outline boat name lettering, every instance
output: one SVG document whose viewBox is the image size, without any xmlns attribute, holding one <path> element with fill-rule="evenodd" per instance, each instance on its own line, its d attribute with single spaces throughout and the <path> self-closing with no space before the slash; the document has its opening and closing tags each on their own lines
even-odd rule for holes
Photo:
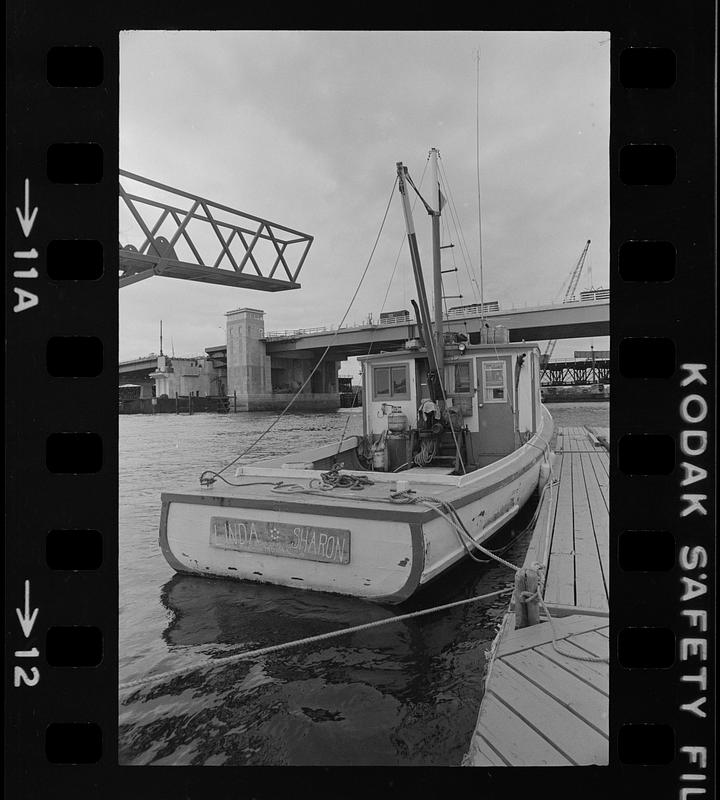
<svg viewBox="0 0 720 800">
<path fill-rule="evenodd" d="M 209 546 L 221 549 L 250 552 L 331 563 L 344 564 L 350 563 L 350 530 L 257 520 L 211 517 Z"/>
</svg>

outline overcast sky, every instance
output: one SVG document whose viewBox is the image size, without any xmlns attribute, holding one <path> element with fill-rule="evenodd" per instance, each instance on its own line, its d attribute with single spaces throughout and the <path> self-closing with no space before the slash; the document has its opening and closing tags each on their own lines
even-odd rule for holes
<svg viewBox="0 0 720 800">
<path fill-rule="evenodd" d="M 121 33 L 120 125 L 120 167 L 315 236 L 300 277 L 301 290 L 269 293 L 157 277 L 123 288 L 120 293 L 120 360 L 158 351 L 159 319 L 163 319 L 165 351 L 188 356 L 225 341 L 224 311 L 245 306 L 266 310 L 266 330 L 338 324 L 370 255 L 394 183 L 396 161 L 403 161 L 418 184 L 431 147 L 437 147 L 460 222 L 460 232 L 446 213 L 443 234 L 445 268 L 459 267 L 446 276 L 445 294 L 465 296 L 448 300 L 448 306 L 475 302 L 478 297 L 478 198 L 476 168 L 476 53 L 479 49 L 479 127 L 484 297 L 505 307 L 553 302 L 588 238 L 593 241 L 580 288 L 608 286 L 609 210 L 609 34 L 602 32 L 128 32 Z M 359 322 L 384 310 L 411 309 L 412 275 L 406 246 L 390 281 L 405 233 L 400 202 L 396 193 L 368 274 L 347 320 Z M 429 218 L 419 205 L 414 212 L 427 279 L 430 286 Z M 572 354 L 573 347 L 608 348 L 608 337 L 559 342 L 554 355 Z M 139 245 L 138 236 L 121 218 L 120 240 Z M 467 246 L 470 264 L 463 258 L 460 237 Z"/>
</svg>

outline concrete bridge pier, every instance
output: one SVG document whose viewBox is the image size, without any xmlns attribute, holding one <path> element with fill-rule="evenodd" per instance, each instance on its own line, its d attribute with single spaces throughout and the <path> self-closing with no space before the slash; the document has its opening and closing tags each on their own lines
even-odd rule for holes
<svg viewBox="0 0 720 800">
<path fill-rule="evenodd" d="M 289 353 L 274 357 L 267 354 L 264 325 L 264 312 L 258 309 L 240 308 L 226 313 L 227 341 L 227 373 L 228 395 L 237 394 L 237 410 L 247 411 L 266 410 L 282 410 L 307 379 L 323 351 L 308 350 Z M 337 376 L 338 364 L 333 361 L 323 361 L 299 397 L 293 402 L 292 411 L 329 411 L 339 409 L 339 400 Z"/>
</svg>

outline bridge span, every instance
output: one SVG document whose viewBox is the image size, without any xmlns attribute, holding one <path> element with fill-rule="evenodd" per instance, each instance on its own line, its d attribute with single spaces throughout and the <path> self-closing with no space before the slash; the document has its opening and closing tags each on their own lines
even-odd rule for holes
<svg viewBox="0 0 720 800">
<path fill-rule="evenodd" d="M 310 329 L 265 333 L 264 311 L 243 307 L 226 313 L 226 344 L 205 348 L 205 355 L 188 358 L 170 358 L 166 356 L 150 356 L 120 364 L 120 385 L 134 384 L 141 387 L 140 397 L 229 396 L 238 410 L 270 410 L 283 408 L 311 375 L 310 380 L 295 404 L 297 410 L 329 409 L 338 407 L 338 367 L 343 360 L 372 351 L 402 349 L 408 339 L 418 338 L 418 327 L 412 317 L 388 324 L 376 324 L 338 329 Z M 483 325 L 506 328 L 511 341 L 578 338 L 609 335 L 609 301 L 605 299 L 489 312 L 482 319 L 479 314 L 447 314 L 447 330 L 468 334 L 471 343 L 479 341 Z M 328 347 L 323 363 L 313 374 L 313 368 Z"/>
<path fill-rule="evenodd" d="M 605 336 L 609 335 L 609 299 L 486 312 L 484 322 L 491 327 L 500 326 L 508 329 L 510 341 L 531 341 Z M 293 331 L 271 332 L 264 337 L 267 353 L 271 355 L 313 350 L 323 351 L 330 344 L 329 357 L 340 360 L 367 353 L 371 344 L 386 350 L 402 348 L 406 340 L 418 337 L 418 326 L 411 317 L 408 322 L 370 325 L 339 329 L 304 329 Z M 450 313 L 445 315 L 446 330 L 469 334 L 471 342 L 479 341 L 483 320 L 479 314 L 464 315 Z"/>
</svg>

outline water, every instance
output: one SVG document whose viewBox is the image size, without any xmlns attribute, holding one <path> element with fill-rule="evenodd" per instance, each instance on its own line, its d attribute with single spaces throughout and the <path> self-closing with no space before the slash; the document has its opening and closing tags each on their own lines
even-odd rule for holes
<svg viewBox="0 0 720 800">
<path fill-rule="evenodd" d="M 483 687 L 484 651 L 489 648 L 507 605 L 507 598 L 498 598 L 230 665 L 219 663 L 124 694 L 120 705 L 119 758 L 123 764 L 190 765 L 458 765 L 467 749 L 476 720 Z M 276 418 L 271 413 L 120 416 L 120 683 L 213 658 L 305 637 L 497 590 L 512 583 L 512 575 L 502 565 L 463 562 L 422 593 L 401 606 L 383 607 L 356 599 L 279 587 L 177 575 L 165 562 L 157 543 L 161 491 L 195 485 L 202 469 L 217 469 L 231 460 Z M 304 446 L 327 443 L 362 430 L 360 413 L 286 415 L 253 452 L 253 458 L 289 452 Z M 608 403 L 549 405 L 557 425 L 608 425 Z M 497 547 L 523 529 L 532 514 L 534 499 L 492 542 Z M 522 563 L 530 534 L 520 537 L 503 556 L 513 563 Z"/>
</svg>

